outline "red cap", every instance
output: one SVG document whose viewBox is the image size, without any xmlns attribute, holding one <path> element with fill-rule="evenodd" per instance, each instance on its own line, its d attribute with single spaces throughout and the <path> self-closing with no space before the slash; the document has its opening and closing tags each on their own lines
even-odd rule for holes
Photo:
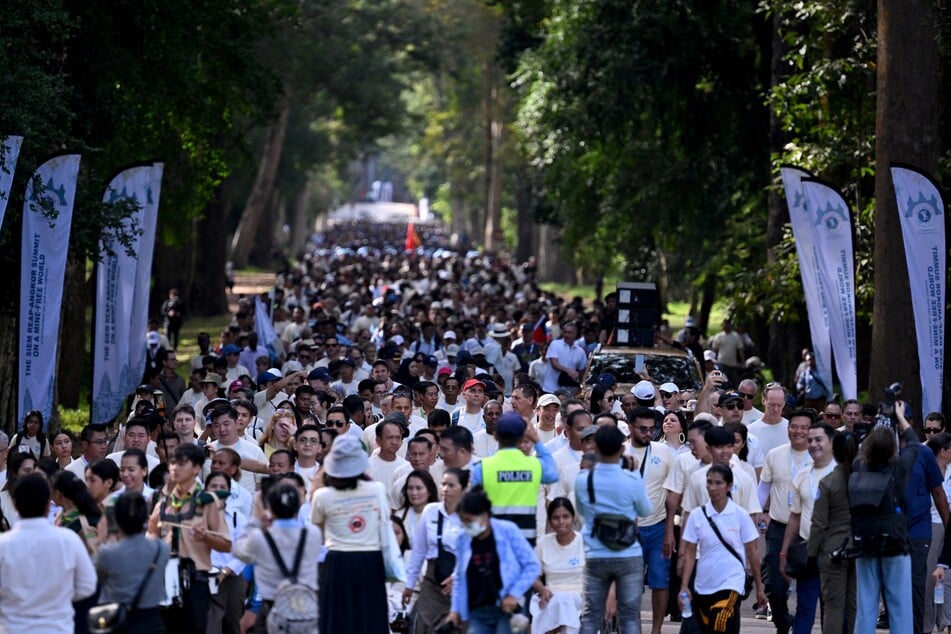
<svg viewBox="0 0 951 634">
<path fill-rule="evenodd" d="M 476 379 L 470 379 L 463 385 L 463 391 L 468 390 L 476 386 L 480 387 L 484 390 L 486 386 L 483 382 Z"/>
</svg>

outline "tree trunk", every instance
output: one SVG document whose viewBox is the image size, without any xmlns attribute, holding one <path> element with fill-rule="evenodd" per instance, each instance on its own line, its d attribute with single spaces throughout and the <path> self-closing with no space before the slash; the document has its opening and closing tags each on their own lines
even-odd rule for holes
<svg viewBox="0 0 951 634">
<path fill-rule="evenodd" d="M 569 258 L 562 256 L 562 247 L 559 228 L 548 224 L 538 224 L 538 280 L 564 283 L 574 283 L 574 271 Z"/>
<path fill-rule="evenodd" d="M 277 120 L 270 125 L 263 149 L 260 163 L 256 178 L 231 243 L 231 258 L 236 268 L 244 268 L 248 263 L 250 253 L 255 245 L 254 241 L 259 223 L 271 200 L 276 175 L 282 153 L 289 113 L 289 104 L 285 101 Z"/>
<path fill-rule="evenodd" d="M 532 203 L 531 183 L 528 168 L 521 164 L 516 170 L 515 199 L 517 218 L 517 233 L 516 262 L 525 262 L 535 254 L 534 233 L 534 223 Z"/>
<path fill-rule="evenodd" d="M 773 370 L 774 379 L 789 386 L 797 366 L 803 330 L 808 331 L 808 321 L 803 300 L 800 312 L 802 318 L 797 326 L 774 318 L 768 325 L 768 340 L 760 342 L 759 350 L 766 365 Z M 776 248 L 782 240 L 784 227 L 789 220 L 789 213 L 782 191 L 776 188 L 770 188 L 767 197 L 768 218 L 767 223 L 767 259 L 771 264 L 777 260 Z M 783 40 L 779 33 L 780 15 L 774 15 L 772 23 L 770 82 L 774 86 L 783 81 L 786 74 L 783 60 L 786 50 Z M 770 110 L 769 132 L 771 153 L 781 152 L 786 140 L 781 124 L 775 112 Z"/>
<path fill-rule="evenodd" d="M 300 186 L 288 207 L 288 216 L 287 223 L 290 228 L 290 247 L 291 253 L 298 253 L 302 251 L 312 232 L 312 223 L 308 216 L 307 204 L 309 197 L 309 191 L 306 183 Z"/>
<path fill-rule="evenodd" d="M 710 314 L 716 297 L 716 289 L 718 281 L 715 275 L 708 274 L 701 288 L 701 298 L 699 312 L 697 316 L 698 327 L 701 333 L 707 333 L 711 331 L 709 323 Z"/>
<path fill-rule="evenodd" d="M 657 289 L 661 316 L 668 312 L 669 277 L 668 270 L 668 257 L 663 249 L 656 249 L 658 269 L 657 280 Z"/>
<path fill-rule="evenodd" d="M 229 311 L 225 285 L 226 242 L 223 230 L 228 202 L 223 184 L 216 189 L 214 197 L 207 206 L 204 217 L 197 222 L 194 276 L 188 298 L 188 305 L 191 315 L 202 316 L 219 316 Z"/>
<path fill-rule="evenodd" d="M 0 364 L 0 383 L 3 387 L 0 391 L 0 420 L 2 420 L 2 430 L 12 437 L 16 430 L 18 399 L 18 383 L 17 379 L 18 369 L 18 337 L 16 308 L 14 305 L 11 310 L 0 313 L 0 357 L 8 362 Z"/>
<path fill-rule="evenodd" d="M 917 348 L 901 229 L 889 167 L 892 162 L 907 162 L 932 173 L 937 171 L 940 145 L 939 128 L 940 121 L 938 32 L 935 26 L 934 3 L 927 0 L 878 0 L 878 12 L 875 212 L 874 227 L 874 289 L 872 350 L 870 366 L 869 389 L 873 401 L 879 399 L 883 387 L 897 380 L 903 384 L 907 400 L 918 408 L 915 412 L 920 421 L 921 394 Z"/>
<path fill-rule="evenodd" d="M 75 255 L 79 249 L 70 249 L 67 261 L 59 337 L 57 370 L 55 384 L 58 395 L 57 402 L 66 408 L 75 409 L 80 406 L 80 394 L 83 378 L 89 376 L 89 356 L 86 351 L 87 322 L 86 313 L 89 297 L 89 289 L 86 284 L 85 259 L 84 254 Z"/>
</svg>

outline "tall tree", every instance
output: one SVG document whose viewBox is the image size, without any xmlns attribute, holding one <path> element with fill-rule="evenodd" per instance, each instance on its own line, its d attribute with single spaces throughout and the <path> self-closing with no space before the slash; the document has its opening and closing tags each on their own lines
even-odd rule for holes
<svg viewBox="0 0 951 634">
<path fill-rule="evenodd" d="M 875 218 L 875 292 L 869 389 L 873 399 L 892 381 L 902 381 L 908 399 L 913 403 L 921 403 L 917 347 L 903 240 L 889 166 L 891 162 L 906 162 L 936 174 L 941 148 L 941 85 L 938 29 L 934 3 L 927 0 L 878 0 L 878 47 L 877 64 Z"/>
</svg>

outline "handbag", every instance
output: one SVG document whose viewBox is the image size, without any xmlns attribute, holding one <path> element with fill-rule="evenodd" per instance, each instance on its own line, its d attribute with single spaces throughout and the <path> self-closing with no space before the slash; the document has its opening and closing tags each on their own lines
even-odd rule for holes
<svg viewBox="0 0 951 634">
<path fill-rule="evenodd" d="M 442 536 L 443 524 L 443 514 L 437 510 L 437 556 L 434 562 L 434 575 L 437 583 L 441 583 L 446 579 L 453 575 L 455 569 L 456 559 L 456 555 L 444 549 Z"/>
<path fill-rule="evenodd" d="M 604 513 L 595 515 L 591 534 L 609 549 L 615 551 L 625 550 L 637 542 L 638 538 L 637 521 L 622 515 Z M 594 506 L 596 499 L 593 484 L 594 468 L 588 471 L 587 486 L 590 502 Z"/>
<path fill-rule="evenodd" d="M 746 565 L 744 561 L 737 551 L 724 539 L 719 529 L 712 519 L 707 513 L 705 506 L 701 506 L 702 511 L 714 532 L 723 545 L 740 563 L 745 573 L 744 593 L 742 595 L 743 600 L 748 598 L 753 589 L 755 580 L 752 574 L 746 572 Z"/>
<path fill-rule="evenodd" d="M 571 387 L 575 388 L 580 387 L 580 383 L 569 375 L 569 374 L 563 371 L 559 371 L 557 380 L 557 384 L 562 387 Z"/>
<path fill-rule="evenodd" d="M 128 615 L 136 611 L 145 588 L 157 565 L 162 550 L 160 542 L 156 546 L 156 553 L 150 566 L 132 601 L 131 606 L 120 603 L 110 603 L 98 605 L 90 609 L 87 615 L 87 623 L 91 634 L 117 634 L 125 631 Z"/>
<path fill-rule="evenodd" d="M 786 559 L 784 570 L 789 577 L 796 579 L 812 578 L 818 572 L 817 567 L 814 562 L 810 562 L 808 555 L 808 541 L 799 541 L 792 544 L 787 548 Z"/>
</svg>

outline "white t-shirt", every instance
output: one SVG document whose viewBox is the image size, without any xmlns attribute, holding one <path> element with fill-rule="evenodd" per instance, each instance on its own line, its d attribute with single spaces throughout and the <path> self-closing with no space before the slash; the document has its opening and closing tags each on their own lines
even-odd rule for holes
<svg viewBox="0 0 951 634">
<path fill-rule="evenodd" d="M 708 501 L 704 507 L 711 520 L 715 522 L 722 536 L 743 559 L 742 563 L 730 553 L 717 536 L 703 512 L 699 508 L 689 515 L 682 534 L 682 540 L 697 544 L 699 556 L 696 565 L 695 589 L 698 594 L 705 595 L 713 594 L 721 590 L 732 590 L 742 594 L 744 590 L 746 561 L 745 544 L 755 541 L 758 537 L 758 532 L 748 513 L 731 500 L 728 500 L 722 512 L 718 513 Z"/>
<path fill-rule="evenodd" d="M 458 425 L 467 428 L 474 436 L 476 432 L 485 428 L 482 412 L 481 410 L 474 413 L 467 413 L 464 408 L 459 411 L 458 421 Z"/>
<path fill-rule="evenodd" d="M 802 469 L 797 475 L 793 483 L 793 502 L 791 506 L 791 512 L 800 513 L 800 523 L 799 534 L 804 540 L 808 540 L 810 535 L 812 518 L 815 500 L 819 497 L 819 482 L 835 468 L 836 463 L 833 459 L 825 468 L 817 469 L 814 465 L 807 469 Z"/>
<path fill-rule="evenodd" d="M 107 455 L 107 459 L 113 461 L 116 465 L 121 467 L 121 461 L 124 451 L 118 451 Z M 148 472 L 150 472 L 160 463 L 159 458 L 146 454 L 146 458 L 148 466 Z"/>
<path fill-rule="evenodd" d="M 223 445 L 217 440 L 208 444 L 216 451 L 220 448 L 229 448 L 237 452 L 241 458 L 261 462 L 267 464 L 268 460 L 262 448 L 258 445 L 241 438 L 233 445 Z M 256 491 L 257 480 L 264 474 L 257 474 L 242 468 L 241 476 L 237 481 L 240 485 L 253 495 Z M 210 470 L 210 461 L 206 461 L 205 466 L 205 470 Z M 205 471 L 205 477 L 211 471 Z"/>
<path fill-rule="evenodd" d="M 767 454 L 765 463 L 760 475 L 760 482 L 771 483 L 769 515 L 771 519 L 783 523 L 788 523 L 790 510 L 793 503 L 793 481 L 796 475 L 802 470 L 806 470 L 812 465 L 812 460 L 807 451 L 793 451 L 788 443 L 774 449 Z"/>
<path fill-rule="evenodd" d="M 582 593 L 583 577 L 583 571 L 585 560 L 583 541 L 580 534 L 576 533 L 572 542 L 565 546 L 560 545 L 554 533 L 539 536 L 535 550 L 545 576 L 547 587 L 554 592 L 574 593 L 578 594 Z"/>
<path fill-rule="evenodd" d="M 372 479 L 387 486 L 392 482 L 394 473 L 396 469 L 405 464 L 409 464 L 407 461 L 397 456 L 394 461 L 384 461 L 377 452 L 369 457 L 369 461 L 368 473 Z"/>
<path fill-rule="evenodd" d="M 753 423 L 748 426 L 748 433 L 756 436 L 759 450 L 764 456 L 773 449 L 782 445 L 789 443 L 788 428 L 788 420 L 784 418 L 778 423 L 774 424 L 766 423 L 761 419 Z"/>
<path fill-rule="evenodd" d="M 666 517 L 666 492 L 664 485 L 675 459 L 673 454 L 666 445 L 656 442 L 652 442 L 645 448 L 629 446 L 625 453 L 636 458 L 638 466 L 637 471 L 641 473 L 652 510 L 649 516 L 638 521 L 640 526 L 649 527 L 664 521 Z"/>
<path fill-rule="evenodd" d="M 755 480 L 751 479 L 739 464 L 740 460 L 731 461 L 730 467 L 733 473 L 734 480 L 731 490 L 731 498 L 748 513 L 761 513 L 762 509 L 757 497 Z M 691 512 L 695 510 L 701 505 L 710 501 L 706 486 L 706 479 L 707 473 L 712 465 L 705 465 L 690 475 L 686 491 L 683 498 L 682 507 L 685 512 Z"/>
<path fill-rule="evenodd" d="M 389 512 L 383 483 L 358 480 L 356 489 L 343 491 L 330 487 L 323 487 L 316 490 L 312 498 L 311 521 L 323 530 L 327 549 L 333 551 L 344 552 L 381 550 L 381 520 L 384 514 L 388 517 Z"/>
<path fill-rule="evenodd" d="M 701 461 L 694 457 L 692 453 L 688 451 L 677 455 L 664 483 L 664 488 L 676 494 L 683 495 L 685 491 L 690 475 L 701 466 Z"/>
<path fill-rule="evenodd" d="M 498 442 L 496 438 L 488 433 L 485 429 L 475 432 L 473 439 L 473 453 L 483 459 L 494 455 L 498 450 Z"/>
</svg>

